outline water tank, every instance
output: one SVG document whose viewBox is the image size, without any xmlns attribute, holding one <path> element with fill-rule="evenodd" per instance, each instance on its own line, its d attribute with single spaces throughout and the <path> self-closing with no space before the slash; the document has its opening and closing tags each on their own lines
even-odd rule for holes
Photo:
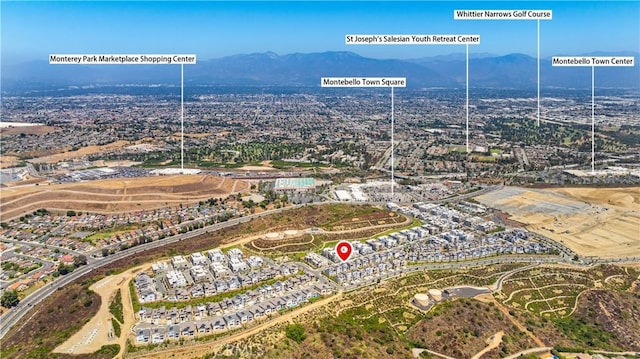
<svg viewBox="0 0 640 359">
<path fill-rule="evenodd" d="M 428 292 L 429 296 L 435 301 L 439 301 L 442 300 L 442 291 L 437 289 L 430 289 Z"/>
</svg>

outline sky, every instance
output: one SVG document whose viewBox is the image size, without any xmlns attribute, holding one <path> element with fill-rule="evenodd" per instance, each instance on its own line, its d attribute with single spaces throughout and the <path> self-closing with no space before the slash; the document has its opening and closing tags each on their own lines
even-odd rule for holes
<svg viewBox="0 0 640 359">
<path fill-rule="evenodd" d="M 239 1 L 231 2 L 77 1 L 0 1 L 0 20 L 2 61 L 6 63 L 48 59 L 48 53 L 100 53 L 104 54 L 143 53 L 196 53 L 199 60 L 239 54 L 272 51 L 278 54 L 336 51 L 352 51 L 364 56 L 376 58 L 413 58 L 465 52 L 464 46 L 378 46 L 344 45 L 345 34 L 479 34 L 482 44 L 470 46 L 470 53 L 489 53 L 498 55 L 521 53 L 535 56 L 537 49 L 537 21 L 475 21 L 453 19 L 453 9 L 544 9 L 553 11 L 553 20 L 540 22 L 540 56 L 575 55 L 597 51 L 615 52 L 624 51 L 640 52 L 640 0 L 619 2 L 603 1 L 520 2 L 516 1 L 490 2 L 413 1 L 403 2 L 368 1 L 346 2 L 305 2 Z"/>
</svg>

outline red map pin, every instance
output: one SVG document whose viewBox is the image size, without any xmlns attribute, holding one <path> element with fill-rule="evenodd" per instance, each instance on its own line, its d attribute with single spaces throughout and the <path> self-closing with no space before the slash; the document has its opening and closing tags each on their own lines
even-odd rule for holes
<svg viewBox="0 0 640 359">
<path fill-rule="evenodd" d="M 342 261 L 346 261 L 350 256 L 352 252 L 352 246 L 349 242 L 345 241 L 341 241 L 337 244 L 336 248 L 336 252 L 339 257 Z"/>
</svg>

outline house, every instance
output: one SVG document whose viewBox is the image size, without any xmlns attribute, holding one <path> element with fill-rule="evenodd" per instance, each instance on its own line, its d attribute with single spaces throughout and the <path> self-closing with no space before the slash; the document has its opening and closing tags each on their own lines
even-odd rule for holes
<svg viewBox="0 0 640 359">
<path fill-rule="evenodd" d="M 297 302 L 299 304 L 309 301 L 307 299 L 307 295 L 301 291 L 298 292 L 294 294 L 294 295 Z"/>
<path fill-rule="evenodd" d="M 185 322 L 180 325 L 180 332 L 182 336 L 191 336 L 195 335 L 195 324 L 192 322 Z"/>
<path fill-rule="evenodd" d="M 243 252 L 240 249 L 236 248 L 231 248 L 233 249 L 229 250 L 227 254 L 228 254 L 229 258 L 240 258 L 243 256 Z"/>
<path fill-rule="evenodd" d="M 295 297 L 290 295 L 285 295 L 283 298 L 285 302 L 286 307 L 291 308 L 292 308 L 298 305 L 297 301 Z"/>
<path fill-rule="evenodd" d="M 191 289 L 190 293 L 191 297 L 196 298 L 204 296 L 205 293 L 202 285 L 194 285 Z"/>
<path fill-rule="evenodd" d="M 73 255 L 69 254 L 64 254 L 66 255 L 62 255 L 59 259 L 60 262 L 65 265 L 73 265 L 74 263 L 74 259 Z"/>
<path fill-rule="evenodd" d="M 263 260 L 261 257 L 255 256 L 250 256 L 247 260 L 248 263 L 251 268 L 254 269 L 259 267 L 263 265 Z"/>
<path fill-rule="evenodd" d="M 167 338 L 178 338 L 180 335 L 180 326 L 176 324 L 172 324 L 167 327 Z"/>
<path fill-rule="evenodd" d="M 168 285 L 168 287 L 172 288 L 183 287 L 187 285 L 187 281 L 182 272 L 175 270 L 171 270 L 166 273 L 166 281 Z"/>
<path fill-rule="evenodd" d="M 150 289 L 146 289 L 139 292 L 139 301 L 142 303 L 146 303 L 153 302 L 157 300 L 156 292 Z"/>
<path fill-rule="evenodd" d="M 152 309 L 150 308 L 145 307 L 141 307 L 138 313 L 140 320 L 145 321 L 150 321 L 152 317 L 151 318 Z"/>
<path fill-rule="evenodd" d="M 225 262 L 227 257 L 222 253 L 223 252 L 219 249 L 208 250 L 207 255 L 211 262 L 221 262 L 219 263 Z"/>
<path fill-rule="evenodd" d="M 171 307 L 166 313 L 166 317 L 167 321 L 169 321 L 173 323 L 176 323 L 178 318 L 178 311 L 176 307 Z"/>
<path fill-rule="evenodd" d="M 264 313 L 267 315 L 268 315 L 276 311 L 276 308 L 274 303 L 270 301 L 260 304 L 259 308 L 263 309 Z"/>
<path fill-rule="evenodd" d="M 155 309 L 153 309 L 152 314 L 152 318 L 153 320 L 157 320 L 163 317 L 165 317 L 166 309 L 163 305 L 162 307 Z"/>
<path fill-rule="evenodd" d="M 214 330 L 222 330 L 226 329 L 226 325 L 225 320 L 221 317 L 215 317 L 211 322 Z"/>
<path fill-rule="evenodd" d="M 254 319 L 257 319 L 264 316 L 266 314 L 264 309 L 263 309 L 259 306 L 254 306 L 249 309 L 249 312 L 253 315 Z"/>
<path fill-rule="evenodd" d="M 216 290 L 218 293 L 225 292 L 229 290 L 229 287 L 226 281 L 220 280 L 216 280 L 214 283 Z"/>
<path fill-rule="evenodd" d="M 181 255 L 177 255 L 177 256 L 172 257 L 171 262 L 174 268 L 174 269 L 178 270 L 183 269 L 187 269 L 189 268 L 189 264 L 185 258 Z"/>
<path fill-rule="evenodd" d="M 151 331 L 151 342 L 154 344 L 160 343 L 164 341 L 165 339 L 166 331 L 166 327 L 154 327 Z"/>
<path fill-rule="evenodd" d="M 197 306 L 196 304 L 196 309 L 194 313 L 194 314 L 199 316 L 202 317 L 206 316 L 207 312 L 206 306 L 203 304 L 198 304 Z"/>
<path fill-rule="evenodd" d="M 151 336 L 151 330 L 148 328 L 140 328 L 136 329 L 136 341 L 140 343 L 148 343 Z"/>
<path fill-rule="evenodd" d="M 231 271 L 225 265 L 220 262 L 215 262 L 211 261 L 213 262 L 209 265 L 209 270 L 214 274 L 216 278 L 223 278 L 230 275 Z"/>
<path fill-rule="evenodd" d="M 216 289 L 214 285 L 210 283 L 204 283 L 203 285 L 204 291 L 204 295 L 207 296 L 212 296 L 216 294 L 217 293 Z"/>
<path fill-rule="evenodd" d="M 241 324 L 240 318 L 235 314 L 228 314 L 230 315 L 225 315 L 223 318 L 226 324 L 227 328 L 231 329 L 240 326 Z"/>
<path fill-rule="evenodd" d="M 240 319 L 241 323 L 245 323 L 253 320 L 253 315 L 250 311 L 244 310 L 241 311 L 237 313 L 237 315 Z"/>
<path fill-rule="evenodd" d="M 240 258 L 242 257 L 230 257 L 230 259 L 228 265 L 231 270 L 235 273 L 243 271 L 248 271 L 249 267 L 246 262 L 245 262 Z"/>
<path fill-rule="evenodd" d="M 199 283 L 209 282 L 210 280 L 210 275 L 208 270 L 206 270 L 206 267 L 198 265 L 193 265 L 195 266 L 192 266 L 189 272 L 194 281 L 194 282 Z"/>
<path fill-rule="evenodd" d="M 198 334 L 199 333 L 209 333 L 211 330 L 211 326 L 210 326 L 208 321 L 199 321 L 201 322 L 197 322 L 196 326 Z"/>
<path fill-rule="evenodd" d="M 218 315 L 222 313 L 222 310 L 220 304 L 216 302 L 217 303 L 208 303 L 207 306 L 207 312 L 209 316 L 211 316 Z"/>
<path fill-rule="evenodd" d="M 9 290 L 20 291 L 22 291 L 28 288 L 28 287 L 32 282 L 32 280 L 30 279 L 22 279 L 24 280 L 20 280 L 12 284 L 8 287 Z"/>
<path fill-rule="evenodd" d="M 184 308 L 180 309 L 179 308 L 179 313 L 178 315 L 181 321 L 185 321 L 189 319 L 189 318 L 192 314 L 192 309 L 190 305 L 189 305 Z"/>
<path fill-rule="evenodd" d="M 286 308 L 286 301 L 285 301 L 281 298 L 277 298 L 272 301 L 272 302 L 277 310 L 281 310 Z"/>
<path fill-rule="evenodd" d="M 207 264 L 207 262 L 206 257 L 199 252 L 195 252 L 194 254 L 193 252 L 190 256 L 191 263 L 195 266 L 206 266 Z"/>
</svg>

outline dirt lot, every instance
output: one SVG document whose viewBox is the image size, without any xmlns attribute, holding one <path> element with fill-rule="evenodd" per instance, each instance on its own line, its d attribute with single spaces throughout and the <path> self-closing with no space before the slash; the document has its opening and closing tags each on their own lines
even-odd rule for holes
<svg viewBox="0 0 640 359">
<path fill-rule="evenodd" d="M 9 168 L 15 166 L 19 164 L 20 160 L 17 156 L 12 156 L 0 155 L 0 168 Z"/>
<path fill-rule="evenodd" d="M 612 188 L 582 188 L 524 189 L 506 186 L 504 189 L 477 197 L 476 199 L 489 206 L 495 207 L 510 214 L 512 219 L 526 224 L 528 229 L 542 234 L 565 244 L 580 255 L 614 258 L 640 256 L 640 187 Z"/>
<path fill-rule="evenodd" d="M 88 146 L 77 150 L 40 157 L 28 160 L 32 163 L 56 163 L 62 161 L 66 161 L 70 159 L 84 156 L 88 155 L 102 152 L 102 151 L 114 149 L 130 145 L 130 142 L 126 141 L 118 141 L 100 146 Z"/>
<path fill-rule="evenodd" d="M 119 344 L 122 352 L 126 346 L 126 340 L 130 332 L 135 320 L 128 286 L 129 281 L 134 277 L 136 272 L 149 269 L 149 265 L 129 269 L 125 272 L 114 276 L 108 276 L 90 286 L 89 290 L 92 290 L 101 297 L 101 305 L 97 314 L 76 333 L 70 338 L 56 348 L 53 352 L 58 353 L 80 354 L 84 353 L 89 354 L 93 353 L 100 349 L 102 345 L 109 344 Z M 112 329 L 111 321 L 112 315 L 109 310 L 109 304 L 118 289 L 120 289 L 122 295 L 123 311 L 125 321 L 122 326 L 122 332 L 120 338 L 114 337 L 110 339 L 108 335 Z"/>
<path fill-rule="evenodd" d="M 205 175 L 179 175 L 126 179 L 112 179 L 78 183 L 41 185 L 37 186 L 25 186 L 0 189 L 0 210 L 3 219 L 11 219 L 40 208 L 46 208 L 54 210 L 77 210 L 104 213 L 113 213 L 155 208 L 182 203 L 191 203 L 214 197 L 226 197 L 228 194 L 248 189 L 248 184 L 243 181 Z"/>
<path fill-rule="evenodd" d="M 47 134 L 51 132 L 60 131 L 61 129 L 60 127 L 56 127 L 43 125 L 37 126 L 25 126 L 11 127 L 7 127 L 0 129 L 0 135 L 5 136 L 25 134 L 26 135 L 30 134 L 37 135 L 42 135 Z"/>
</svg>

